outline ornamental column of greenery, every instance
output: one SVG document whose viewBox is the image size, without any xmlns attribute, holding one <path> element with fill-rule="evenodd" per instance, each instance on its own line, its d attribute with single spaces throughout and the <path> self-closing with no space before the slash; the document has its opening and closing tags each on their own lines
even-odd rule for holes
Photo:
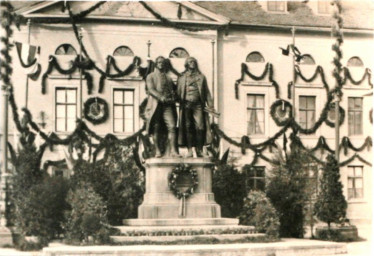
<svg viewBox="0 0 374 256">
<path fill-rule="evenodd" d="M 323 175 L 321 181 L 321 185 L 320 192 L 317 197 L 314 210 L 317 217 L 322 221 L 327 223 L 329 229 L 332 222 L 336 223 L 346 216 L 347 203 L 344 197 L 343 192 L 342 184 L 340 181 L 340 176 L 339 167 L 337 162 L 334 156 L 330 154 L 327 157 L 327 161 L 323 169 Z"/>
</svg>

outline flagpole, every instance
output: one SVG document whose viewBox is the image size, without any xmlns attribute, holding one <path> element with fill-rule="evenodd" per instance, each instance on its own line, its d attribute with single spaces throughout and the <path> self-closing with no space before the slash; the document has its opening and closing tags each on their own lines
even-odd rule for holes
<svg viewBox="0 0 374 256">
<path fill-rule="evenodd" d="M 82 86 L 82 68 L 78 69 L 80 70 L 80 117 L 82 120 L 83 116 L 83 103 Z M 79 43 L 80 47 L 79 58 L 80 63 L 82 63 L 82 39 L 83 37 L 82 32 L 82 28 L 80 28 L 79 33 Z"/>
<path fill-rule="evenodd" d="M 296 103 L 295 105 L 296 97 L 296 89 L 295 68 L 295 55 L 293 52 L 293 91 L 292 108 L 293 112 L 292 113 L 294 120 L 296 119 Z M 293 25 L 291 30 L 292 32 L 292 43 L 294 47 L 295 45 L 295 28 Z"/>
<path fill-rule="evenodd" d="M 26 74 L 26 84 L 25 101 L 25 106 L 27 109 L 28 105 L 28 94 L 29 80 L 29 76 L 30 75 Z M 28 38 L 27 43 L 30 44 L 30 33 L 31 21 L 29 18 L 27 22 L 28 32 Z"/>
</svg>

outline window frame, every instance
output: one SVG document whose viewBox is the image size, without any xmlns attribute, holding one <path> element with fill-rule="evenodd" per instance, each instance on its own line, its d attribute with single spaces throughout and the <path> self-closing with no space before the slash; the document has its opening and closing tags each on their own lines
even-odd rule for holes
<svg viewBox="0 0 374 256">
<path fill-rule="evenodd" d="M 264 93 L 258 92 L 254 92 L 252 93 L 246 93 L 246 117 L 247 115 L 246 122 L 246 135 L 251 136 L 263 136 L 265 135 L 267 130 L 266 127 L 266 114 L 265 110 L 266 102 L 266 94 Z M 255 133 L 250 134 L 248 129 L 249 129 L 248 110 L 256 110 L 262 110 L 263 112 L 263 125 L 264 129 L 262 133 L 256 133 L 256 126 L 255 129 Z M 255 96 L 255 100 L 257 103 L 257 96 L 262 96 L 263 98 L 263 108 L 259 108 L 256 106 L 253 108 L 248 107 L 248 96 Z M 256 122 L 257 120 L 257 114 L 256 116 Z"/>
<path fill-rule="evenodd" d="M 115 49 L 112 54 L 114 58 L 115 57 L 133 57 L 135 56 L 134 52 L 129 46 L 125 45 L 121 45 L 116 48 Z M 121 48 L 126 48 L 130 51 L 132 55 L 115 55 L 115 52 Z"/>
<path fill-rule="evenodd" d="M 55 50 L 54 55 L 57 56 L 77 56 L 78 54 L 77 50 L 75 48 L 72 44 L 68 43 L 62 43 L 64 44 L 60 44 Z M 74 51 L 74 54 L 57 54 L 57 50 L 65 45 L 69 45 Z"/>
<path fill-rule="evenodd" d="M 257 191 L 265 191 L 266 187 L 266 167 L 264 166 L 251 166 L 252 169 L 253 167 L 253 177 L 251 174 L 251 170 L 247 168 L 249 168 L 248 164 L 246 168 L 246 191 L 256 190 Z M 257 187 L 257 182 L 258 180 L 262 180 L 264 185 L 264 188 L 262 189 Z M 259 168 L 263 174 L 263 176 L 258 175 L 257 176 Z M 250 187 L 251 182 L 249 181 L 253 180 L 253 184 L 254 184 L 253 188 Z"/>
<path fill-rule="evenodd" d="M 167 58 L 172 59 L 185 59 L 191 56 L 189 52 L 183 47 L 176 47 L 174 48 L 170 51 L 170 52 L 168 56 L 170 56 Z M 172 53 L 177 50 L 182 50 L 186 52 L 187 53 L 187 57 L 178 57 L 172 56 Z"/>
<path fill-rule="evenodd" d="M 136 96 L 135 95 L 135 89 L 133 88 L 123 88 L 116 87 L 112 88 L 112 114 L 113 118 L 112 123 L 112 129 L 113 133 L 118 134 L 131 134 L 135 131 L 136 127 L 136 119 L 135 100 Z M 127 104 L 124 102 L 121 104 L 115 103 L 114 100 L 115 92 L 118 91 L 122 91 L 124 98 L 124 94 L 127 90 L 132 92 L 132 104 Z M 133 120 L 132 131 L 128 132 L 125 131 L 125 119 L 126 121 L 125 114 L 125 107 L 128 106 L 132 106 L 133 108 Z M 121 106 L 122 108 L 123 113 L 122 124 L 122 131 L 115 131 L 115 119 L 116 121 L 115 114 L 115 106 Z"/>
<path fill-rule="evenodd" d="M 245 60 L 246 63 L 264 63 L 265 61 L 265 59 L 263 55 L 258 51 L 253 51 L 249 53 L 248 53 Z M 248 61 L 248 58 L 252 55 L 254 55 L 257 54 L 261 57 L 261 61 Z"/>
<path fill-rule="evenodd" d="M 347 112 L 348 118 L 347 116 L 348 122 L 348 126 L 347 124 L 348 130 L 348 135 L 351 136 L 362 136 L 364 133 L 364 124 L 363 126 L 364 118 L 364 108 L 363 103 L 364 105 L 364 101 L 363 97 L 355 96 L 348 96 L 347 99 Z M 356 133 L 355 126 L 355 118 L 353 118 L 353 124 L 350 124 L 350 112 L 354 112 L 355 114 L 359 112 L 361 113 L 361 120 L 360 133 Z M 361 110 L 354 109 L 352 110 L 350 109 L 349 104 L 350 99 L 361 99 Z M 352 134 L 350 131 L 350 125 L 353 125 L 353 129 L 354 131 Z"/>
<path fill-rule="evenodd" d="M 266 1 L 266 7 L 268 12 L 275 13 L 286 13 L 288 12 L 287 1 Z M 269 5 L 274 4 L 278 7 L 280 5 L 276 5 L 280 3 L 283 3 L 284 7 L 284 10 L 279 10 L 277 9 L 279 8 L 275 8 L 278 10 L 271 10 L 270 11 Z"/>
<path fill-rule="evenodd" d="M 75 105 L 76 107 L 76 112 L 75 119 L 77 120 L 79 116 L 80 108 L 79 95 L 79 91 L 77 87 L 73 86 L 55 86 L 54 89 L 54 131 L 57 133 L 69 133 L 73 131 L 76 127 L 71 131 L 70 132 L 67 128 L 67 106 L 71 105 Z M 59 105 L 64 105 L 65 107 L 65 130 L 61 131 L 58 131 L 57 126 L 57 106 Z M 67 103 L 67 95 L 66 91 L 68 90 L 75 90 L 76 94 L 75 95 L 75 103 Z M 65 102 L 63 103 L 57 103 L 57 91 L 59 90 L 65 90 Z"/>
<path fill-rule="evenodd" d="M 364 68 L 364 63 L 360 57 L 357 56 L 354 56 L 350 57 L 347 61 L 347 68 Z M 350 61 L 354 59 L 358 59 L 361 63 L 361 65 L 352 65 L 351 66 Z"/>
<path fill-rule="evenodd" d="M 364 199 L 365 195 L 364 192 L 364 166 L 362 165 L 349 165 L 347 171 L 347 199 L 350 200 L 360 200 Z M 357 179 L 361 179 L 362 185 L 362 187 L 360 188 L 356 188 L 356 180 L 359 180 Z M 361 176 L 357 176 L 356 173 L 356 168 L 361 168 Z M 361 193 L 362 193 L 360 197 L 357 197 L 358 191 L 357 193 L 357 189 L 362 189 Z M 350 197 L 350 189 L 353 190 L 354 197 Z M 350 168 L 353 168 L 353 176 L 350 176 Z M 350 188 L 350 184 L 349 180 L 352 180 L 352 188 Z"/>
<path fill-rule="evenodd" d="M 316 120 L 317 102 L 316 98 L 317 99 L 316 95 L 307 95 L 301 94 L 303 95 L 298 95 L 298 121 L 300 126 L 304 129 L 309 129 L 314 126 L 315 122 L 316 124 Z M 301 97 L 312 98 L 314 98 L 314 110 L 307 109 L 307 106 L 306 109 L 301 109 L 300 102 Z M 310 111 L 314 111 L 314 121 L 310 128 L 308 125 L 308 112 L 312 112 Z M 303 127 L 301 124 L 301 119 L 300 121 L 302 111 L 306 111 L 306 127 Z M 307 105 L 307 102 L 306 103 Z"/>
</svg>

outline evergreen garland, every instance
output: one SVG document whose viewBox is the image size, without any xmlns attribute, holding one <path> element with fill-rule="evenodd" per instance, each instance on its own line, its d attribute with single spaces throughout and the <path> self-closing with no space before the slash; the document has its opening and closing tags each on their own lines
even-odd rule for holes
<svg viewBox="0 0 374 256">
<path fill-rule="evenodd" d="M 98 97 L 91 97 L 93 98 L 89 98 L 84 104 L 84 114 L 85 118 L 93 124 L 95 125 L 103 123 L 108 119 L 109 114 L 109 110 L 107 102 L 103 99 Z M 91 105 L 95 103 L 100 105 L 98 106 L 102 105 L 103 107 L 102 112 L 103 110 L 103 116 L 99 117 L 95 117 L 91 115 L 90 114 L 91 109 Z"/>
<path fill-rule="evenodd" d="M 345 111 L 340 105 L 339 108 L 339 125 L 342 125 L 344 123 L 345 115 Z M 328 125 L 330 127 L 335 127 L 335 121 L 333 120 L 329 120 L 328 116 L 325 121 L 326 125 Z M 332 106 L 331 104 L 329 112 L 330 111 L 335 111 L 335 110 Z"/>
<path fill-rule="evenodd" d="M 76 57 L 74 61 L 71 62 L 71 67 L 67 69 L 63 69 L 59 64 L 56 57 L 50 54 L 49 59 L 49 65 L 45 73 L 43 74 L 42 79 L 42 94 L 46 94 L 46 82 L 49 75 L 50 75 L 54 68 L 61 74 L 66 75 L 70 75 L 77 71 L 78 69 L 82 69 L 82 74 L 85 75 L 87 86 L 88 94 L 92 94 L 93 84 L 92 77 L 90 73 L 86 72 L 85 68 L 86 69 L 92 69 L 92 67 L 93 63 L 89 60 L 80 60 L 79 56 Z"/>
<path fill-rule="evenodd" d="M 178 199 L 182 199 L 182 198 L 186 199 L 193 195 L 199 184 L 197 171 L 191 168 L 191 166 L 183 164 L 180 164 L 172 170 L 168 177 L 168 184 L 170 189 L 174 196 L 178 198 Z M 192 179 L 192 183 L 190 187 L 184 192 L 179 191 L 177 182 L 179 176 L 184 174 L 188 174 L 191 178 Z"/>
<path fill-rule="evenodd" d="M 278 126 L 283 126 L 290 122 L 290 121 L 292 117 L 292 106 L 289 102 L 282 100 L 278 100 L 273 103 L 270 109 L 270 114 L 274 121 Z M 276 116 L 276 112 L 280 109 L 278 108 L 284 108 L 284 109 L 280 111 L 288 112 L 284 114 L 287 115 L 288 113 L 288 118 L 286 118 L 283 120 Z"/>
<path fill-rule="evenodd" d="M 343 84 L 347 84 L 346 83 L 348 79 L 353 85 L 360 85 L 366 78 L 367 76 L 368 82 L 368 84 L 371 86 L 369 87 L 373 87 L 373 85 L 371 79 L 371 70 L 368 68 L 365 69 L 365 72 L 363 76 L 360 80 L 357 81 L 353 79 L 348 68 L 346 67 L 344 67 L 344 74 L 345 80 L 344 78 Z"/>
<path fill-rule="evenodd" d="M 247 65 L 244 63 L 241 64 L 241 77 L 235 81 L 235 95 L 236 99 L 239 99 L 239 87 L 240 83 L 244 80 L 245 75 L 247 75 L 252 79 L 256 81 L 259 81 L 264 79 L 269 72 L 268 78 L 272 85 L 275 89 L 276 94 L 276 98 L 278 99 L 280 94 L 279 90 L 279 86 L 277 82 L 273 79 L 273 75 L 274 71 L 273 70 L 273 66 L 271 63 L 267 63 L 263 72 L 260 76 L 253 75 L 249 70 Z"/>
</svg>

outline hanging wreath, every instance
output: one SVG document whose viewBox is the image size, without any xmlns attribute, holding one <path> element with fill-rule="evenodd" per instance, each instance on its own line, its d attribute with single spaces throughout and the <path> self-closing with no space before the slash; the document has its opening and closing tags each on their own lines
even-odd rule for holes
<svg viewBox="0 0 374 256">
<path fill-rule="evenodd" d="M 192 168 L 192 167 L 188 165 L 181 164 L 172 170 L 172 171 L 169 175 L 168 180 L 168 184 L 171 191 L 177 199 L 182 199 L 182 198 L 186 199 L 192 195 L 197 188 L 198 184 L 198 178 L 197 171 L 193 169 Z M 179 178 L 184 175 L 188 175 L 188 176 L 191 180 L 191 185 L 184 191 L 180 191 L 178 187 Z"/>
<path fill-rule="evenodd" d="M 282 126 L 286 125 L 292 116 L 292 105 L 288 102 L 284 100 L 278 100 L 272 104 L 270 113 L 273 119 L 278 126 Z"/>
<path fill-rule="evenodd" d="M 89 98 L 84 104 L 84 114 L 85 118 L 93 124 L 95 125 L 100 124 L 106 121 L 108 118 L 109 113 L 108 106 L 107 102 L 103 99 L 98 97 L 92 97 L 94 98 Z"/>
<path fill-rule="evenodd" d="M 334 104 L 331 104 L 328 113 L 327 117 L 325 121 L 326 124 L 330 127 L 335 127 L 335 108 Z M 339 107 L 339 126 L 343 124 L 345 117 L 345 113 L 344 109 L 340 106 Z"/>
</svg>

